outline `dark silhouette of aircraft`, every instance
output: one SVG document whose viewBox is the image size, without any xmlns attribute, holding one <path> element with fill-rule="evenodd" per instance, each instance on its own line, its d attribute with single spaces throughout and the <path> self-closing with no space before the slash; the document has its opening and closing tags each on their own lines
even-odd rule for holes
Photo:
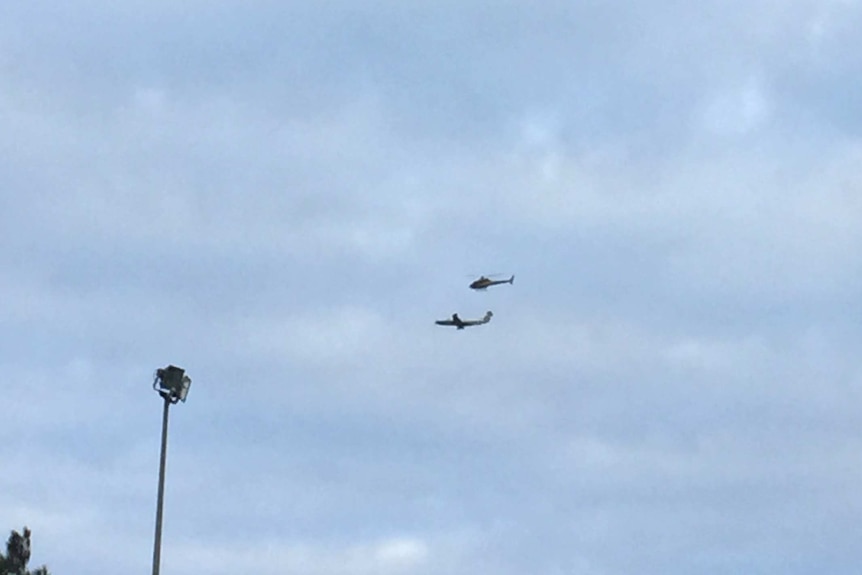
<svg viewBox="0 0 862 575">
<path fill-rule="evenodd" d="M 509 279 L 505 280 L 492 280 L 484 276 L 482 276 L 478 279 L 472 282 L 469 287 L 475 290 L 483 290 L 491 286 L 503 284 L 513 284 L 515 275 L 512 275 Z"/>
<path fill-rule="evenodd" d="M 435 322 L 437 325 L 444 326 L 453 326 L 460 330 L 465 328 L 465 327 L 481 325 L 488 323 L 494 314 L 489 310 L 482 319 L 474 320 L 462 320 L 457 313 L 453 314 L 451 319 L 443 320 L 439 320 Z"/>
</svg>

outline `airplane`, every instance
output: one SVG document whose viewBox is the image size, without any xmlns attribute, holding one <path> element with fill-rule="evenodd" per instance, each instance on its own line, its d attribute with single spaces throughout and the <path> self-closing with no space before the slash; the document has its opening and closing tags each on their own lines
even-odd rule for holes
<svg viewBox="0 0 862 575">
<path fill-rule="evenodd" d="M 489 287 L 494 285 L 507 284 L 513 284 L 514 278 L 514 274 L 507 280 L 492 280 L 484 276 L 482 276 L 478 279 L 472 282 L 469 287 L 475 290 L 483 290 Z"/>
<path fill-rule="evenodd" d="M 466 327 L 486 324 L 490 321 L 493 315 L 492 311 L 488 311 L 482 319 L 474 320 L 464 320 L 460 319 L 457 313 L 453 314 L 451 319 L 445 320 L 439 320 L 435 322 L 437 325 L 446 326 L 453 326 L 460 330 L 464 329 Z"/>
</svg>

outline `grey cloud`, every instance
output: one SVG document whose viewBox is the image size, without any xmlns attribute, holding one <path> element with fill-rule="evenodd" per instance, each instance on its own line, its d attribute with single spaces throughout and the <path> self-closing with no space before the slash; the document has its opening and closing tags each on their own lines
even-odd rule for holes
<svg viewBox="0 0 862 575">
<path fill-rule="evenodd" d="M 587 4 L 393 3 L 122 4 L 37 2 L 9 7 L 0 27 L 0 197 L 2 360 L 9 380 L 30 390 L 7 399 L 8 445 L 17 476 L 4 476 L 0 511 L 41 536 L 39 557 L 57 572 L 86 572 L 76 548 L 123 572 L 149 563 L 157 462 L 159 401 L 149 388 L 152 370 L 172 361 L 187 368 L 194 381 L 190 400 L 172 411 L 165 563 L 181 571 L 239 569 L 260 560 L 321 573 L 404 572 L 592 573 L 853 572 L 854 465 L 858 335 L 855 328 L 858 159 L 850 104 L 834 102 L 853 88 L 855 6 L 826 3 Z M 493 324 L 462 333 L 438 330 L 432 320 L 455 312 L 480 313 L 495 310 Z M 516 272 L 516 284 L 484 295 L 467 291 L 468 273 Z M 101 547 L 87 537 L 90 530 L 106 534 Z"/>
</svg>

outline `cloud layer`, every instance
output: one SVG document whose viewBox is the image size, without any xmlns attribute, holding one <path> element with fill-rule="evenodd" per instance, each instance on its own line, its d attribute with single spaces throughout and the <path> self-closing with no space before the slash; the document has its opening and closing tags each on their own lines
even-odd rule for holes
<svg viewBox="0 0 862 575">
<path fill-rule="evenodd" d="M 0 508 L 7 529 L 33 528 L 33 561 L 65 574 L 148 569 L 151 556 L 159 442 L 159 400 L 149 387 L 154 369 L 175 362 L 194 378 L 188 402 L 172 408 L 163 565 L 176 573 L 545 573 L 855 573 L 859 475 L 857 321 L 862 233 L 859 102 L 861 6 L 855 1 L 631 3 L 349 2 L 75 2 L 62 6 L 43 0 L 6 6 L 0 27 L 0 359 L 6 375 Z M 453 312 L 477 318 L 489 308 L 496 313 L 490 325 L 457 333 L 432 325 Z M 473 294 L 466 287 L 472 276 L 515 272 L 516 284 Z"/>
</svg>

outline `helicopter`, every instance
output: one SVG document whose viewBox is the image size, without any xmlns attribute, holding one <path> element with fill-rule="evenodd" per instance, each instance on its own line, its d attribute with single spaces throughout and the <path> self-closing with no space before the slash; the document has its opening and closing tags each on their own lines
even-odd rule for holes
<svg viewBox="0 0 862 575">
<path fill-rule="evenodd" d="M 474 320 L 462 320 L 455 312 L 450 319 L 444 320 L 437 320 L 435 325 L 446 326 L 453 326 L 460 330 L 464 329 L 465 327 L 481 325 L 488 323 L 494 315 L 491 311 L 487 311 L 482 319 Z"/>
<path fill-rule="evenodd" d="M 492 280 L 484 276 L 482 276 L 478 279 L 472 282 L 469 286 L 471 289 L 478 290 L 483 290 L 491 286 L 503 284 L 513 284 L 515 275 L 512 275 L 509 279 L 505 280 Z"/>
</svg>

